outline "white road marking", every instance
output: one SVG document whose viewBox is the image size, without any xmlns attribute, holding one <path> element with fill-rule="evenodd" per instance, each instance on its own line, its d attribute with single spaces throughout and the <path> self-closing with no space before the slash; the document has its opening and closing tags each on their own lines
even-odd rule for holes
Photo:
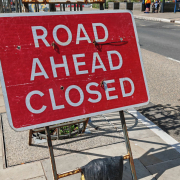
<svg viewBox="0 0 180 180">
<path fill-rule="evenodd" d="M 168 57 L 166 57 L 167 59 L 180 63 L 180 60 L 178 60 Z"/>
<path fill-rule="evenodd" d="M 160 128 L 157 126 L 151 121 L 144 116 L 136 110 L 133 108 L 129 109 L 127 111 L 139 120 L 146 126 L 162 139 L 164 141 L 169 145 L 176 149 L 180 154 L 180 143 L 173 138 L 165 132 Z"/>
</svg>

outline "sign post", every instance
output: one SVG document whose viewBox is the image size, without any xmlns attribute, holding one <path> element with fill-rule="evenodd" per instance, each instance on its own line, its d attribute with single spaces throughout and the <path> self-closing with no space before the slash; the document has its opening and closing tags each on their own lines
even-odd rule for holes
<svg viewBox="0 0 180 180">
<path fill-rule="evenodd" d="M 50 133 L 49 126 L 47 126 L 46 128 L 45 126 L 45 131 L 47 136 L 47 140 L 48 144 L 50 157 L 51 163 L 53 174 L 53 176 L 54 180 L 58 180 L 58 176 L 56 167 L 54 155 L 53 150 L 53 146 L 52 145 Z"/>
<path fill-rule="evenodd" d="M 121 120 L 126 142 L 127 149 L 129 154 L 132 173 L 135 172 L 123 111 L 128 108 L 141 106 L 147 104 L 149 100 L 147 84 L 145 77 L 135 23 L 134 19 L 130 11 L 93 11 L 91 12 L 66 12 L 57 14 L 49 13 L 38 13 L 30 14 L 26 13 L 20 14 L 6 14 L 0 17 L 0 37 L 1 41 L 0 48 L 0 74 L 2 87 L 9 124 L 14 130 L 19 131 L 38 128 L 71 121 L 79 119 L 116 111 L 120 111 Z M 135 174 L 132 179 L 137 179 Z M 9 28 L 10 24 L 13 28 Z M 49 130 L 46 128 L 47 134 Z"/>
<path fill-rule="evenodd" d="M 127 133 L 127 128 L 125 120 L 124 113 L 123 111 L 119 111 L 121 122 L 124 136 L 126 145 L 127 152 L 129 156 L 129 161 L 132 174 L 132 176 L 133 180 L 137 180 L 136 172 L 135 169 L 134 162 L 133 158 L 130 144 L 129 140 L 128 131 Z"/>
</svg>

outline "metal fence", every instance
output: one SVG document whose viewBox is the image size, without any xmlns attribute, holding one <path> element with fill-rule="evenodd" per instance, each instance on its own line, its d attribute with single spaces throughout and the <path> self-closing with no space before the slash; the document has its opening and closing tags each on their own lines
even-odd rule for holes
<svg viewBox="0 0 180 180">
<path fill-rule="evenodd" d="M 74 4 L 66 4 L 62 3 L 58 4 L 39 4 L 33 3 L 35 4 L 22 3 L 22 0 L 0 0 L 0 13 L 13 13 L 30 12 L 40 12 L 57 11 L 64 11 L 68 8 L 71 11 L 82 11 L 83 9 L 83 5 L 78 3 Z"/>
<path fill-rule="evenodd" d="M 0 13 L 10 13 L 15 12 L 19 13 L 17 12 L 22 12 L 24 6 L 23 5 L 21 0 L 0 0 Z"/>
</svg>

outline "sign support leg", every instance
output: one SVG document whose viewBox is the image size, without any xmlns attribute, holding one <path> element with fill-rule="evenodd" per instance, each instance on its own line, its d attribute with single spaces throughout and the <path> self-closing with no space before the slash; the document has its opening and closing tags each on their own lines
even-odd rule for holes
<svg viewBox="0 0 180 180">
<path fill-rule="evenodd" d="M 46 132 L 48 145 L 50 157 L 51 163 L 53 174 L 53 176 L 54 180 L 58 180 L 58 176 L 56 168 L 55 160 L 53 150 L 51 139 L 49 128 L 49 126 L 46 126 L 45 129 Z"/>
<path fill-rule="evenodd" d="M 31 130 L 33 129 L 29 130 L 29 147 L 32 143 L 32 137 L 33 131 Z"/>
<path fill-rule="evenodd" d="M 121 122 L 124 136 L 127 150 L 128 153 L 130 158 L 129 159 L 130 166 L 131 168 L 132 176 L 133 180 L 137 180 L 136 172 L 135 169 L 134 162 L 131 149 L 128 135 L 126 124 L 125 120 L 124 113 L 123 111 L 119 111 Z"/>
</svg>

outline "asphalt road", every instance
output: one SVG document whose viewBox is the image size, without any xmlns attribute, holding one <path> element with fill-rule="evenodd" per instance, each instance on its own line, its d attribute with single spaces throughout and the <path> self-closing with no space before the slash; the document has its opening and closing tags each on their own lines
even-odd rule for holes
<svg viewBox="0 0 180 180">
<path fill-rule="evenodd" d="M 138 108 L 138 109 L 142 114 L 153 122 L 179 142 L 180 142 L 180 25 L 177 25 L 169 23 L 157 22 L 141 20 L 136 20 L 137 29 L 142 53 L 143 61 L 149 89 L 150 97 L 150 103 L 146 106 Z M 175 62 L 173 59 L 179 60 Z"/>
<path fill-rule="evenodd" d="M 136 19 L 136 23 L 139 39 L 141 48 L 160 54 L 164 56 L 172 58 L 178 60 L 180 60 L 180 25 L 171 23 L 158 22 L 154 21 L 150 21 L 140 20 Z"/>
</svg>

